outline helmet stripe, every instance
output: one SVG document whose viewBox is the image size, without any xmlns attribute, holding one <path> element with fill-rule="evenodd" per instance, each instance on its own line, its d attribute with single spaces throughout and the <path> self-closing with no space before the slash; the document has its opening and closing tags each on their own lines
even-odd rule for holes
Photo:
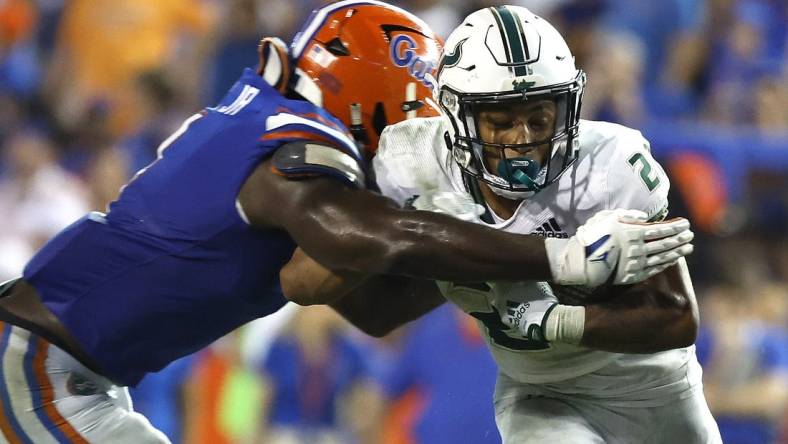
<svg viewBox="0 0 788 444">
<path fill-rule="evenodd" d="M 524 61 L 529 61 L 530 57 L 529 49 L 527 39 L 526 41 L 524 30 L 522 26 L 522 23 L 519 16 L 516 11 L 512 11 L 513 16 L 514 16 L 518 34 L 523 47 L 524 57 L 525 57 Z"/>
<path fill-rule="evenodd" d="M 312 38 L 319 28 L 323 25 L 330 14 L 338 10 L 348 6 L 371 4 L 380 3 L 373 0 L 366 1 L 350 0 L 346 0 L 331 4 L 319 9 L 315 9 L 312 13 L 311 16 L 299 31 L 293 41 L 291 48 L 291 54 L 294 59 L 298 59 L 303 52 L 307 44 Z"/>
<path fill-rule="evenodd" d="M 496 20 L 505 39 L 506 44 L 510 49 L 510 57 L 509 62 L 514 65 L 514 72 L 515 76 L 526 76 L 528 71 L 525 66 L 526 62 L 529 58 L 527 52 L 527 45 L 522 35 L 518 30 L 518 18 L 505 5 L 492 8 L 496 14 Z"/>
<path fill-rule="evenodd" d="M 302 54 L 306 46 L 325 22 L 328 16 L 340 9 L 352 6 L 373 5 L 382 6 L 410 15 L 407 11 L 384 2 L 376 0 L 367 0 L 363 1 L 355 0 L 346 0 L 331 4 L 319 9 L 314 10 L 310 18 L 296 35 L 291 47 L 291 54 L 294 59 L 298 59 Z M 414 21 L 416 21 L 426 28 L 427 27 L 425 23 L 414 17 Z"/>
<path fill-rule="evenodd" d="M 500 17 L 496 9 L 497 8 L 490 8 L 491 13 L 495 20 L 499 30 L 501 37 L 502 43 L 505 53 L 507 64 L 511 64 L 511 57 L 509 48 L 509 44 L 508 40 L 506 36 L 505 30 Z"/>
</svg>

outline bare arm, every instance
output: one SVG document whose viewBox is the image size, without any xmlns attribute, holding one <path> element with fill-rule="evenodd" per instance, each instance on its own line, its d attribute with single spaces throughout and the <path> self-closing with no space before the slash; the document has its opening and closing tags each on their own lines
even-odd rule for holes
<svg viewBox="0 0 788 444">
<path fill-rule="evenodd" d="M 694 343 L 698 326 L 698 312 L 696 299 L 684 260 L 645 282 L 632 286 L 610 288 L 615 294 L 602 302 L 588 303 L 585 310 L 585 325 L 580 345 L 593 349 L 625 353 L 650 353 L 688 346 Z M 291 300 L 303 305 L 328 303 L 358 328 L 373 336 L 383 336 L 395 328 L 419 317 L 445 302 L 434 283 L 429 281 L 390 276 L 370 277 L 330 271 L 298 250 L 280 274 L 285 295 Z"/>
<path fill-rule="evenodd" d="M 446 215 L 422 211 L 401 210 L 390 200 L 370 191 L 351 189 L 331 178 L 316 178 L 298 181 L 289 180 L 272 172 L 270 161 L 265 161 L 254 171 L 242 188 L 239 199 L 249 220 L 256 227 L 284 229 L 312 258 L 332 269 L 377 274 L 399 275 L 444 280 L 481 281 L 494 279 L 498 280 L 551 279 L 551 274 L 543 239 L 533 236 L 515 235 L 474 224 L 463 222 Z"/>
<path fill-rule="evenodd" d="M 290 260 L 280 271 L 280 283 L 284 296 L 290 301 L 303 306 L 326 304 L 330 304 L 337 301 L 364 283 L 372 276 L 357 272 L 330 270 L 316 262 L 303 252 L 302 248 L 296 248 Z"/>
<path fill-rule="evenodd" d="M 433 281 L 396 276 L 375 276 L 368 279 L 361 285 L 345 296 L 329 305 L 355 326 L 371 336 L 382 337 L 399 327 L 422 316 L 430 311 L 446 302 Z"/>
<path fill-rule="evenodd" d="M 698 308 L 694 292 L 685 261 L 680 259 L 679 263 L 650 279 L 630 287 L 612 287 L 615 295 L 605 301 L 587 305 L 584 331 L 580 344 L 585 347 L 613 352 L 632 353 L 650 353 L 689 346 L 696 340 L 698 325 Z"/>
<path fill-rule="evenodd" d="M 285 297 L 301 305 L 328 304 L 355 326 L 369 335 L 377 337 L 384 336 L 396 328 L 419 317 L 445 302 L 434 282 L 426 280 L 394 276 L 371 276 L 354 273 L 343 273 L 329 270 L 308 257 L 302 250 L 296 249 L 292 259 L 280 272 L 280 279 Z"/>
</svg>

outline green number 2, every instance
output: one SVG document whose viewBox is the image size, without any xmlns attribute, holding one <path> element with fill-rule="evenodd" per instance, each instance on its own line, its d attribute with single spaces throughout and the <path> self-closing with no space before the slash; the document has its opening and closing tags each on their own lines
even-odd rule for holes
<svg viewBox="0 0 788 444">
<path fill-rule="evenodd" d="M 628 159 L 628 163 L 634 168 L 638 162 L 642 164 L 642 168 L 640 170 L 640 176 L 650 193 L 659 185 L 660 181 L 658 173 L 656 173 L 653 178 L 649 177 L 652 171 L 652 167 L 648 161 L 642 153 L 636 153 Z"/>
</svg>

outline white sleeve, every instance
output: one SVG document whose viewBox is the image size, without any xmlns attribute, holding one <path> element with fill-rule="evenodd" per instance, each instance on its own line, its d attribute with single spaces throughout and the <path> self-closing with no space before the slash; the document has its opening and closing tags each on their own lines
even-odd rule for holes
<svg viewBox="0 0 788 444">
<path fill-rule="evenodd" d="M 651 156 L 649 143 L 639 131 L 629 130 L 615 138 L 615 152 L 611 158 L 608 171 L 607 183 L 608 187 L 608 208 L 621 208 L 641 210 L 647 213 L 650 220 L 660 220 L 664 218 L 668 209 L 668 202 L 667 197 L 670 185 L 668 178 L 660 164 Z"/>
<path fill-rule="evenodd" d="M 445 176 L 440 167 L 433 148 L 432 131 L 435 122 L 429 122 L 424 119 L 411 119 L 385 128 L 381 135 L 377 151 L 372 163 L 377 184 L 382 194 L 395 200 L 401 205 L 410 198 L 428 191 L 438 189 L 441 176 Z"/>
</svg>

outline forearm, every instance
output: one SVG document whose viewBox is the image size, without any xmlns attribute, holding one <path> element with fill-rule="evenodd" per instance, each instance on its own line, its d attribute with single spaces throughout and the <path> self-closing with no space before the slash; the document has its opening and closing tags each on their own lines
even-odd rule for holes
<svg viewBox="0 0 788 444">
<path fill-rule="evenodd" d="M 280 283 L 284 296 L 290 301 L 303 306 L 322 304 L 329 304 L 344 296 L 362 284 L 371 275 L 345 271 L 329 270 L 306 255 L 300 248 L 296 249 L 291 259 L 280 271 Z"/>
<path fill-rule="evenodd" d="M 270 164 L 267 160 L 255 170 L 239 193 L 239 199 L 247 217 L 254 226 L 265 229 L 276 228 L 285 230 L 305 252 L 329 269 L 354 271 L 373 275 L 390 274 L 449 281 L 528 280 L 550 280 L 552 276 L 543 238 L 513 234 L 458 220 L 450 216 L 431 212 L 399 209 L 393 201 L 371 191 L 352 189 L 331 178 L 316 178 L 299 181 L 284 179 L 271 172 Z"/>
<path fill-rule="evenodd" d="M 324 304 L 330 305 L 347 320 L 361 330 L 373 336 L 383 336 L 395 328 L 420 316 L 443 302 L 442 298 L 434 282 L 405 277 L 389 276 L 375 276 L 329 270 L 312 259 L 298 247 L 288 263 L 280 272 L 281 287 L 286 298 L 301 305 Z"/>
<path fill-rule="evenodd" d="M 306 180 L 289 180 L 274 173 L 269 160 L 257 167 L 241 189 L 238 198 L 247 220 L 258 229 L 283 229 L 307 253 L 328 268 L 377 275 L 396 275 L 435 280 L 473 282 L 489 281 L 548 280 L 563 283 L 598 285 L 608 279 L 611 267 L 602 265 L 591 266 L 587 247 L 600 242 L 593 250 L 605 258 L 610 251 L 627 251 L 627 256 L 618 263 L 639 264 L 654 259 L 656 267 L 636 267 L 617 273 L 614 282 L 618 284 L 637 281 L 653 274 L 668 257 L 689 254 L 691 236 L 685 219 L 659 225 L 622 222 L 620 218 L 636 216 L 609 212 L 595 216 L 584 226 L 583 236 L 576 235 L 562 243 L 545 244 L 545 239 L 537 236 L 513 234 L 476 224 L 461 221 L 445 214 L 400 209 L 391 200 L 370 191 L 350 188 L 331 178 L 313 178 Z M 643 248 L 647 240 L 650 248 Z"/>
<path fill-rule="evenodd" d="M 694 330 L 691 319 L 680 311 L 669 309 L 655 309 L 651 307 L 612 308 L 604 305 L 586 306 L 585 317 L 585 326 L 580 345 L 593 349 L 623 353 L 652 353 L 689 346 L 694 342 L 694 335 L 687 333 Z"/>
<path fill-rule="evenodd" d="M 459 221 L 449 216 L 422 211 L 409 211 L 388 207 L 357 214 L 333 208 L 313 212 L 301 227 L 291 233 L 299 245 L 314 258 L 328 267 L 372 274 L 389 274 L 451 281 L 520 280 L 547 280 L 552 278 L 542 238 L 510 234 L 482 226 Z"/>
<path fill-rule="evenodd" d="M 419 317 L 445 302 L 434 282 L 424 280 L 393 276 L 375 276 L 367 279 L 352 291 L 329 305 L 333 308 L 352 324 L 369 335 L 379 337 L 384 336 L 396 328 Z"/>
<path fill-rule="evenodd" d="M 607 290 L 613 292 L 604 301 L 588 304 L 583 311 L 583 322 L 579 345 L 593 349 L 624 353 L 651 353 L 688 346 L 694 343 L 697 332 L 698 315 L 695 297 L 685 262 L 681 260 L 678 264 L 651 279 L 632 287 L 614 287 Z M 570 309 L 577 310 L 576 306 Z"/>
<path fill-rule="evenodd" d="M 643 307 L 622 309 L 618 306 L 614 309 L 601 305 L 583 307 L 557 304 L 547 316 L 544 323 L 545 338 L 551 342 L 558 342 L 581 346 L 592 349 L 620 353 L 652 353 L 687 346 L 691 344 L 686 333 L 688 329 L 679 318 L 680 314 Z"/>
</svg>

